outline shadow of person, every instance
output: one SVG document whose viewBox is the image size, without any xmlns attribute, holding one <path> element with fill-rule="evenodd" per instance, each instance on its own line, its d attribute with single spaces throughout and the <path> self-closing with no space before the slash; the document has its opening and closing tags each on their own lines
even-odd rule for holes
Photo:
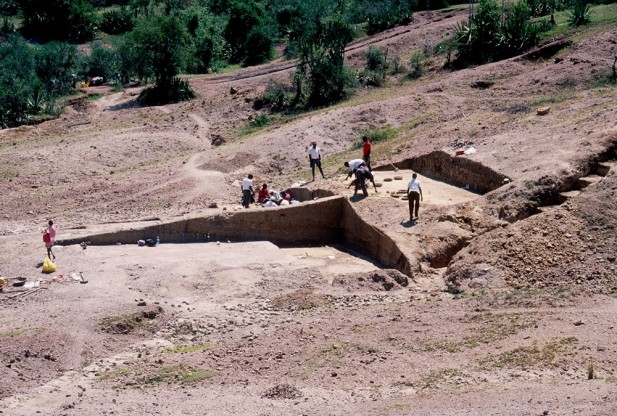
<svg viewBox="0 0 617 416">
<path fill-rule="evenodd" d="M 352 202 L 356 202 L 361 200 L 367 197 L 363 195 L 354 195 L 349 198 L 349 200 Z"/>
<path fill-rule="evenodd" d="M 44 263 L 45 262 L 40 262 L 36 264 L 35 267 L 36 268 L 42 268 L 42 267 Z"/>
<path fill-rule="evenodd" d="M 417 221 L 414 219 L 415 220 L 411 220 L 401 221 L 400 224 L 401 225 L 406 228 L 410 228 L 416 225 Z"/>
</svg>

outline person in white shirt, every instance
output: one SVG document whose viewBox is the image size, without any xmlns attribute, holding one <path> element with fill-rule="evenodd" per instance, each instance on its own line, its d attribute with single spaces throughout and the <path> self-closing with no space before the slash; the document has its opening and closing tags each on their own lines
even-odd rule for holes
<svg viewBox="0 0 617 416">
<path fill-rule="evenodd" d="M 365 165 L 365 164 L 364 160 L 360 159 L 355 159 L 348 162 L 344 162 L 344 166 L 345 166 L 349 168 L 349 172 L 346 178 L 347 179 L 349 179 L 355 172 L 360 166 Z"/>
<path fill-rule="evenodd" d="M 241 187 L 243 196 L 242 203 L 243 207 L 248 209 L 251 201 L 251 196 L 253 195 L 252 182 L 253 176 L 254 175 L 250 174 L 246 177 L 242 181 Z"/>
<path fill-rule="evenodd" d="M 321 152 L 319 147 L 317 147 L 317 141 L 312 141 L 308 151 L 309 155 L 310 165 L 312 172 L 313 182 L 315 179 L 315 165 L 319 168 L 320 173 L 322 174 L 322 178 L 326 179 L 321 166 Z"/>
<path fill-rule="evenodd" d="M 415 211 L 415 219 L 418 219 L 418 214 L 420 203 L 420 201 L 423 201 L 422 189 L 416 173 L 413 173 L 412 178 L 408 183 L 407 193 L 409 204 L 410 221 L 413 221 Z"/>
</svg>

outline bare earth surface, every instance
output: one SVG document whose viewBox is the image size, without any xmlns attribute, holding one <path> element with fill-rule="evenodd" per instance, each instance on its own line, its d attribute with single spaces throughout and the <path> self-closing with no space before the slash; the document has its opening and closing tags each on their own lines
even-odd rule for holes
<svg viewBox="0 0 617 416">
<path fill-rule="evenodd" d="M 364 89 L 348 101 L 251 132 L 246 130 L 253 102 L 272 80 L 288 81 L 294 63 L 281 61 L 231 74 L 196 77 L 189 81 L 200 97 L 187 103 L 141 109 L 133 103 L 139 89 L 113 93 L 100 86 L 84 93 L 104 93 L 98 101 L 78 100 L 57 121 L 0 131 L 0 276 L 7 279 L 0 296 L 0 413 L 8 415 L 204 415 L 614 415 L 617 410 L 617 115 L 617 89 L 595 81 L 608 70 L 617 51 L 617 28 L 599 28 L 553 53 L 542 52 L 458 72 L 443 71 L 441 58 L 433 57 L 425 76 L 415 81 L 392 79 L 385 89 Z M 55 247 L 57 273 L 40 273 L 45 253 L 40 232 L 50 217 L 56 222 L 60 239 L 239 210 L 239 182 L 247 173 L 279 190 L 310 179 L 305 148 L 316 139 L 323 151 L 326 177 L 302 186 L 346 196 L 362 220 L 392 239 L 410 258 L 410 275 L 380 265 L 358 247 L 330 245 L 280 248 L 269 242 L 252 240 L 248 229 L 245 241 L 172 244 L 165 242 L 154 248 L 132 245 Z M 368 44 L 375 44 L 406 60 L 411 50 L 437 43 L 466 12 L 419 13 L 413 23 L 351 44 L 348 61 L 359 68 Z M 372 146 L 378 193 L 370 186 L 369 197 L 353 196 L 342 163 L 360 156 L 360 150 L 351 150 L 364 131 L 387 126 L 398 129 L 395 137 Z M 419 171 L 424 195 L 419 220 L 411 223 L 404 192 L 412 171 L 403 163 L 438 151 Z M 455 168 L 460 160 L 490 169 L 479 181 L 507 177 L 502 186 L 480 196 Z M 476 153 L 454 157 L 456 151 L 472 147 Z M 13 286 L 18 276 L 28 278 L 24 287 Z M 540 117 L 535 110 L 549 105 L 549 113 Z M 226 140 L 221 146 L 211 142 L 218 135 Z"/>
</svg>

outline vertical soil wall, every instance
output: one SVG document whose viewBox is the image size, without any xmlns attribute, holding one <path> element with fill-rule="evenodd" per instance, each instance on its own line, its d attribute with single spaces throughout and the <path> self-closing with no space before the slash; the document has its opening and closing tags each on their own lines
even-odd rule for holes
<svg viewBox="0 0 617 416">
<path fill-rule="evenodd" d="M 269 241 L 280 246 L 300 246 L 342 243 L 372 258 L 383 266 L 396 269 L 411 277 L 410 262 L 391 238 L 378 229 L 362 220 L 348 200 L 339 196 L 312 201 L 285 207 L 237 211 L 205 217 L 199 217 L 149 226 L 87 236 L 59 241 L 61 245 L 78 244 L 87 240 L 92 245 L 136 244 L 138 240 L 154 239 L 158 236 L 162 243 L 206 242 L 206 234 L 210 235 L 210 241 Z"/>
<path fill-rule="evenodd" d="M 483 194 L 498 188 L 504 184 L 504 180 L 507 176 L 502 175 L 487 167 L 464 156 L 454 157 L 443 151 L 435 151 L 428 154 L 408 159 L 391 164 L 400 169 L 410 169 L 425 176 L 463 187 L 469 186 L 470 190 Z M 391 170 L 391 165 L 374 168 L 376 170 Z"/>
</svg>

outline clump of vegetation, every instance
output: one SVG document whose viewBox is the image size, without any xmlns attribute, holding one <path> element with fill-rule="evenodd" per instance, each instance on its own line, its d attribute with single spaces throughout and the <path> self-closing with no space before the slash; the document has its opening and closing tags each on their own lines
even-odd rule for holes
<svg viewBox="0 0 617 416">
<path fill-rule="evenodd" d="M 496 0 L 480 0 L 477 12 L 466 25 L 462 23 L 455 26 L 454 45 L 456 49 L 456 57 L 453 64 L 458 67 L 481 64 L 511 57 L 516 55 L 536 45 L 539 41 L 539 35 L 549 27 L 545 21 L 535 22 L 530 21 L 531 14 L 529 6 L 521 1 L 506 9 L 503 16 Z"/>
<path fill-rule="evenodd" d="M 124 8 L 110 10 L 104 13 L 101 17 L 99 25 L 100 30 L 111 35 L 120 35 L 131 31 L 134 26 L 134 20 L 133 15 L 128 8 Z"/>
<path fill-rule="evenodd" d="M 161 383 L 195 384 L 200 381 L 214 377 L 215 373 L 211 370 L 197 369 L 192 368 L 181 365 L 172 365 L 170 366 L 165 366 L 161 368 L 155 373 L 142 378 L 141 382 L 147 385 L 153 385 Z"/>
<path fill-rule="evenodd" d="M 366 55 L 366 62 L 364 71 L 360 74 L 360 78 L 363 83 L 379 87 L 383 86 L 385 84 L 387 72 L 389 66 L 387 60 L 387 50 L 381 49 L 370 45 Z"/>
<path fill-rule="evenodd" d="M 363 131 L 362 133 L 362 137 L 366 137 L 374 144 L 381 141 L 385 141 L 395 136 L 400 130 L 389 125 L 387 125 L 382 127 Z M 363 140 L 353 143 L 352 149 L 357 149 L 362 147 Z"/>
<path fill-rule="evenodd" d="M 424 74 L 424 70 L 426 63 L 427 57 L 424 51 L 418 49 L 413 51 L 411 55 L 409 60 L 410 70 L 407 76 L 411 79 L 415 79 L 419 78 Z"/>
<path fill-rule="evenodd" d="M 257 98 L 253 104 L 253 108 L 257 110 L 264 108 L 268 108 L 274 112 L 290 109 L 295 105 L 293 89 L 279 82 L 271 81 L 262 95 L 258 98 Z"/>
<path fill-rule="evenodd" d="M 591 16 L 590 3 L 586 0 L 573 0 L 572 4 L 572 8 L 568 12 L 568 21 L 570 26 L 580 26 L 589 24 L 591 21 Z"/>
</svg>

